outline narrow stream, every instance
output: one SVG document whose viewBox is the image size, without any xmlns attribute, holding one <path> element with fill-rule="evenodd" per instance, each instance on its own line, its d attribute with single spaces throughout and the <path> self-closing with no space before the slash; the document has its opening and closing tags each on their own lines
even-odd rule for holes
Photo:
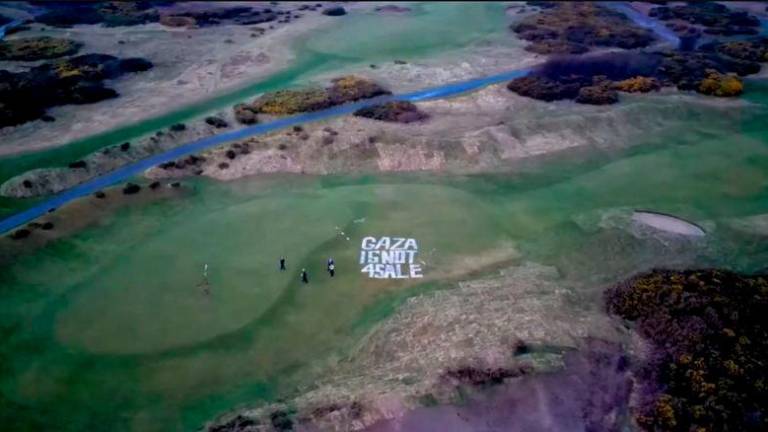
<svg viewBox="0 0 768 432">
<path fill-rule="evenodd" d="M 107 174 L 92 179 L 0 221 L 0 233 L 5 232 L 45 214 L 75 199 L 86 196 L 111 185 L 138 175 L 150 168 L 227 142 L 294 126 L 342 115 L 348 115 L 361 108 L 392 100 L 419 101 L 452 96 L 493 84 L 510 80 L 527 74 L 529 69 L 521 69 L 457 83 L 453 83 L 400 95 L 389 96 L 347 104 L 318 111 L 289 117 L 216 135 L 178 146 L 170 150 L 130 164 L 125 165 Z"/>
</svg>

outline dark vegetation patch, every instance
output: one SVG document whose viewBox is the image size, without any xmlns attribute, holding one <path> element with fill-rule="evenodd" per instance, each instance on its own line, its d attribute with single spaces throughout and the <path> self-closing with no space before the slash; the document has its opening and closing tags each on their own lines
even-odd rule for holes
<svg viewBox="0 0 768 432">
<path fill-rule="evenodd" d="M 254 101 L 250 109 L 255 112 L 274 115 L 279 115 L 292 114 L 302 112 L 319 110 L 331 106 L 326 93 L 323 89 L 315 89 L 293 90 L 289 89 L 263 95 Z"/>
<path fill-rule="evenodd" d="M 74 54 L 82 47 L 81 43 L 67 39 L 43 36 L 39 37 L 22 38 L 0 41 L 0 60 L 17 61 L 33 61 L 63 57 Z"/>
<path fill-rule="evenodd" d="M 223 119 L 219 117 L 215 116 L 210 116 L 205 118 L 205 123 L 216 128 L 225 128 L 229 126 L 227 122 Z"/>
<path fill-rule="evenodd" d="M 408 123 L 415 122 L 427 119 L 428 115 L 420 110 L 415 104 L 407 101 L 391 101 L 385 103 L 368 107 L 362 108 L 354 112 L 355 116 L 363 117 L 382 121 L 402 123 Z"/>
<path fill-rule="evenodd" d="M 10 238 L 14 240 L 21 240 L 30 237 L 36 229 L 37 230 L 50 231 L 54 229 L 55 226 L 53 222 L 47 221 L 45 222 L 32 222 L 26 225 L 26 228 L 21 228 L 16 230 L 9 235 Z"/>
<path fill-rule="evenodd" d="M 159 23 L 167 27 L 195 27 L 196 23 L 195 19 L 187 16 L 167 15 L 162 15 L 160 18 Z"/>
<path fill-rule="evenodd" d="M 258 422 L 250 418 L 241 415 L 237 415 L 237 416 L 226 422 L 221 424 L 212 426 L 208 428 L 208 432 L 232 432 L 248 430 L 248 428 L 254 427 L 258 426 Z"/>
<path fill-rule="evenodd" d="M 307 424 L 311 425 L 321 423 L 330 420 L 337 423 L 353 422 L 362 418 L 365 408 L 363 404 L 357 401 L 354 401 L 350 403 L 346 402 L 342 403 L 330 403 L 324 404 L 308 409 L 307 413 L 297 416 L 297 423 L 304 425 Z"/>
<path fill-rule="evenodd" d="M 117 78 L 127 73 L 146 71 L 153 66 L 151 62 L 140 58 L 120 59 L 106 54 L 87 54 L 65 59 L 58 60 L 40 65 L 23 72 L 15 73 L 0 69 L 0 127 L 13 126 L 43 117 L 49 107 L 71 104 L 87 104 L 117 97 L 118 93 L 114 90 L 104 86 L 103 81 Z"/>
<path fill-rule="evenodd" d="M 123 189 L 123 194 L 127 195 L 136 194 L 140 192 L 141 188 L 142 187 L 138 185 L 133 183 L 127 183 Z"/>
<path fill-rule="evenodd" d="M 346 10 L 342 7 L 332 7 L 334 8 L 329 8 L 322 11 L 323 15 L 332 16 L 342 16 L 347 14 Z"/>
<path fill-rule="evenodd" d="M 593 85 L 580 87 L 578 94 L 574 100 L 578 103 L 596 105 L 604 105 L 618 103 L 618 92 L 612 88 L 611 81 L 596 79 Z"/>
<path fill-rule="evenodd" d="M 593 2 L 564 2 L 530 1 L 529 5 L 541 7 L 542 11 L 525 18 L 513 26 L 512 30 L 521 38 L 531 42 L 526 48 L 528 51 L 541 54 L 583 54 L 594 47 L 615 47 L 629 49 L 649 46 L 654 40 L 653 32 L 637 26 L 623 14 L 601 6 Z"/>
<path fill-rule="evenodd" d="M 762 65 L 749 59 L 764 58 L 768 49 L 768 40 L 763 38 L 748 41 L 719 43 L 713 42 L 694 52 L 670 51 L 649 53 L 637 52 L 608 53 L 599 55 L 577 56 L 565 56 L 551 59 L 528 76 L 515 79 L 508 84 L 508 89 L 523 96 L 546 101 L 570 99 L 582 103 L 614 103 L 619 100 L 610 92 L 645 92 L 658 90 L 661 86 L 675 86 L 680 90 L 693 91 L 712 96 L 731 97 L 740 95 L 743 91 L 743 84 L 740 77 L 759 72 Z"/>
<path fill-rule="evenodd" d="M 166 162 L 157 166 L 164 170 L 190 170 L 194 173 L 200 171 L 203 164 L 207 159 L 206 157 L 197 155 L 188 155 L 190 156 L 173 161 Z"/>
<path fill-rule="evenodd" d="M 624 81 L 651 74 L 658 68 L 662 60 L 661 55 L 640 53 L 611 53 L 609 54 L 582 56 L 570 56 L 551 59 L 530 75 L 513 80 L 507 85 L 508 89 L 520 95 L 544 101 L 571 100 L 587 104 L 609 104 L 618 102 L 618 91 L 629 86 L 618 84 Z M 657 89 L 657 87 L 645 86 L 637 86 L 636 91 Z"/>
<path fill-rule="evenodd" d="M 279 432 L 292 431 L 294 424 L 292 419 L 291 414 L 286 411 L 282 410 L 275 410 L 270 415 L 270 421 L 274 429 Z"/>
<path fill-rule="evenodd" d="M 175 26 L 186 26 L 195 25 L 199 27 L 208 27 L 222 24 L 253 25 L 273 21 L 277 18 L 277 13 L 269 8 L 254 8 L 247 6 L 235 6 L 237 7 L 204 10 L 180 12 L 169 16 L 164 16 L 161 21 L 164 25 Z"/>
<path fill-rule="evenodd" d="M 653 54 L 638 52 L 622 52 L 620 53 L 609 53 L 585 56 L 567 56 L 553 58 L 546 62 L 537 70 L 537 74 L 555 80 L 566 79 L 572 77 L 589 77 L 588 81 L 591 82 L 591 76 L 604 76 L 610 80 L 620 80 L 639 75 L 647 76 L 653 74 L 661 64 L 663 58 L 661 54 Z"/>
<path fill-rule="evenodd" d="M 461 384 L 476 386 L 500 385 L 506 379 L 519 377 L 531 372 L 532 368 L 528 365 L 521 366 L 512 368 L 478 368 L 469 366 L 445 371 L 443 376 L 452 380 L 458 381 Z"/>
<path fill-rule="evenodd" d="M 73 1 L 65 2 L 44 2 L 40 4 L 48 10 L 36 17 L 35 21 L 46 25 L 65 28 L 81 24 L 101 24 L 106 27 L 129 26 L 159 21 L 159 15 L 152 2 L 148 1 L 126 2 L 121 1 L 101 2 Z"/>
<path fill-rule="evenodd" d="M 768 37 L 755 37 L 742 40 L 734 40 L 721 42 L 719 41 L 714 41 L 704 44 L 700 48 L 701 51 L 722 57 L 741 61 L 747 64 L 752 64 L 751 69 L 754 69 L 754 64 L 768 61 Z"/>
<path fill-rule="evenodd" d="M 20 240 L 28 237 L 31 235 L 31 231 L 27 229 L 22 228 L 15 231 L 10 235 L 11 238 L 15 240 Z"/>
<path fill-rule="evenodd" d="M 68 167 L 74 169 L 82 169 L 87 168 L 87 162 L 84 160 L 77 160 L 79 161 L 72 162 L 68 164 Z"/>
<path fill-rule="evenodd" d="M 250 25 L 273 21 L 277 18 L 277 14 L 269 8 L 265 7 L 237 6 L 210 8 L 175 12 L 169 15 L 159 8 L 170 3 L 165 1 L 140 1 L 134 2 L 114 1 L 89 2 L 85 1 L 68 1 L 64 2 L 43 2 L 39 4 L 47 10 L 37 17 L 34 21 L 56 27 L 69 27 L 82 24 L 100 24 L 107 27 L 128 26 L 157 22 L 170 27 L 205 27 L 225 24 Z"/>
<path fill-rule="evenodd" d="M 311 88 L 299 90 L 283 90 L 262 95 L 250 104 L 241 104 L 236 110 L 246 110 L 256 113 L 275 115 L 285 115 L 311 111 L 315 111 L 349 102 L 391 94 L 391 92 L 372 81 L 356 76 L 343 76 L 333 80 L 330 86 L 326 88 Z"/>
<path fill-rule="evenodd" d="M 507 86 L 508 89 L 520 95 L 548 102 L 553 101 L 567 99 L 575 99 L 581 86 L 579 83 L 580 78 L 574 82 L 570 79 L 554 80 L 538 74 L 514 79 Z"/>
<path fill-rule="evenodd" d="M 613 89 L 623 92 L 630 93 L 647 93 L 653 91 L 657 91 L 661 89 L 661 82 L 657 79 L 653 77 L 635 76 L 636 77 L 628 78 L 623 80 L 615 81 L 612 84 Z"/>
<path fill-rule="evenodd" d="M 759 25 L 759 20 L 745 12 L 732 11 L 726 6 L 712 2 L 698 2 L 684 6 L 656 7 L 652 15 L 660 19 L 672 20 L 689 39 L 681 38 L 683 45 L 679 51 L 609 53 L 592 56 L 567 55 L 551 59 L 527 77 L 519 78 L 509 83 L 508 88 L 518 94 L 546 101 L 569 99 L 580 103 L 607 104 L 618 102 L 618 92 L 644 92 L 657 90 L 663 86 L 676 86 L 679 90 L 694 91 L 711 96 L 728 97 L 738 96 L 744 91 L 741 77 L 758 73 L 762 62 L 768 61 L 768 37 L 753 37 L 742 40 L 712 41 L 694 50 L 697 29 L 687 25 L 705 26 L 707 32 L 715 34 L 754 34 L 750 31 L 737 31 L 733 29 L 753 28 Z M 580 54 L 595 46 L 612 46 L 624 48 L 640 48 L 653 41 L 642 36 L 645 29 L 641 32 L 622 14 L 589 2 L 528 2 L 543 9 L 538 13 L 527 17 L 512 29 L 521 37 L 534 43 L 527 49 L 544 54 Z"/>
<path fill-rule="evenodd" d="M 725 5 L 715 2 L 689 2 L 685 5 L 665 6 L 656 7 L 650 10 L 649 16 L 663 21 L 678 20 L 704 27 L 704 33 L 715 35 L 731 36 L 736 35 L 755 35 L 759 33 L 760 22 L 758 18 L 745 11 L 732 11 Z"/>
<path fill-rule="evenodd" d="M 258 123 L 257 112 L 250 104 L 241 103 L 234 106 L 233 110 L 234 110 L 235 119 L 240 123 L 246 125 L 250 125 Z"/>
<path fill-rule="evenodd" d="M 768 336 L 768 279 L 765 275 L 747 276 L 721 270 L 664 271 L 656 270 L 632 278 L 608 290 L 605 297 L 608 311 L 634 324 L 636 330 L 650 345 L 652 350 L 644 364 L 637 366 L 635 373 L 641 384 L 639 403 L 633 414 L 638 424 L 646 431 L 768 431 Z"/>
<path fill-rule="evenodd" d="M 243 155 L 252 153 L 251 152 L 251 145 L 250 143 L 246 141 L 247 142 L 236 142 L 232 144 L 230 148 L 235 151 Z"/>
</svg>

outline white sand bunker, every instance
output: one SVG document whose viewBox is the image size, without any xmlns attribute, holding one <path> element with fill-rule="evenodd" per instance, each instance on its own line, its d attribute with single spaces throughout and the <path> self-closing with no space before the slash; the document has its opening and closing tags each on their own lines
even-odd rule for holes
<svg viewBox="0 0 768 432">
<path fill-rule="evenodd" d="M 663 231 L 675 234 L 690 236 L 703 236 L 707 234 L 704 229 L 696 224 L 674 216 L 656 212 L 641 210 L 636 210 L 633 214 L 632 219 L 637 222 L 654 228 Z"/>
</svg>

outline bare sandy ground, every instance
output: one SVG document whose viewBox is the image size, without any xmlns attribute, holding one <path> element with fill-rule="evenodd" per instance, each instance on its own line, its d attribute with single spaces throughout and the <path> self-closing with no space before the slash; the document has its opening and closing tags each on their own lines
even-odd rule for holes
<svg viewBox="0 0 768 432">
<path fill-rule="evenodd" d="M 383 419 L 396 419 L 428 400 L 434 403 L 446 403 L 461 398 L 455 382 L 446 378 L 446 372 L 472 366 L 479 371 L 490 370 L 519 371 L 523 374 L 555 370 L 562 365 L 562 351 L 578 347 L 586 336 L 594 336 L 607 340 L 619 340 L 619 334 L 604 315 L 590 314 L 574 304 L 572 291 L 563 283 L 556 269 L 528 262 L 483 279 L 460 282 L 456 288 L 410 298 L 395 314 L 378 325 L 360 341 L 347 358 L 330 362 L 328 376 L 301 391 L 301 395 L 289 402 L 238 411 L 241 418 L 252 419 L 261 424 L 252 430 L 270 431 L 269 420 L 277 411 L 296 410 L 296 430 L 351 431 L 361 430 Z M 559 347 L 531 358 L 515 355 L 515 346 L 520 343 Z"/>
<path fill-rule="evenodd" d="M 336 173 L 421 171 L 471 173 L 507 170 L 520 163 L 566 152 L 611 151 L 642 141 L 649 131 L 659 133 L 688 124 L 691 115 L 716 115 L 725 122 L 750 104 L 742 100 L 720 100 L 668 90 L 656 94 L 623 95 L 621 104 L 608 106 L 591 106 L 565 102 L 547 103 L 519 96 L 507 90 L 505 85 L 494 85 L 473 93 L 452 98 L 417 103 L 431 117 L 426 121 L 408 124 L 389 123 L 352 116 L 345 116 L 222 145 L 199 154 L 204 158 L 178 167 L 152 168 L 145 175 L 153 179 L 204 175 L 220 180 L 232 180 L 251 175 L 283 173 L 325 174 Z M 28 197 L 55 193 L 112 170 L 126 163 L 147 157 L 201 137 L 238 128 L 231 109 L 215 113 L 230 124 L 227 128 L 217 129 L 199 120 L 188 123 L 185 132 L 166 131 L 132 143 L 130 149 L 123 151 L 115 146 L 101 150 L 85 158 L 87 169 L 47 168 L 33 170 L 8 180 L 0 188 L 3 196 Z M 390 67 L 406 82 L 416 82 L 440 72 L 430 65 L 416 64 L 394 65 Z M 392 77 L 386 71 L 360 71 L 362 75 L 386 81 Z M 472 67 L 457 68 L 454 76 L 472 72 Z"/>
<path fill-rule="evenodd" d="M 57 146 L 120 126 L 156 116 L 256 82 L 284 68 L 294 60 L 295 54 L 291 47 L 297 40 L 334 23 L 335 18 L 322 15 L 319 11 L 300 11 L 301 18 L 286 24 L 272 22 L 251 26 L 225 25 L 200 29 L 170 28 L 158 24 L 113 28 L 93 26 L 76 26 L 70 29 L 43 28 L 39 26 L 13 37 L 43 35 L 67 37 L 84 43 L 81 53 L 102 53 L 125 57 L 144 57 L 155 63 L 155 68 L 143 73 L 125 76 L 108 84 L 122 94 L 119 98 L 89 105 L 55 107 L 49 112 L 58 120 L 54 123 L 31 122 L 14 128 L 0 129 L 0 157 Z M 362 72 L 397 92 L 411 91 L 439 83 L 462 80 L 513 69 L 542 61 L 542 57 L 525 52 L 521 41 L 505 37 L 498 40 L 488 40 L 467 48 L 408 64 L 382 63 Z M 324 83 L 332 77 L 351 72 L 360 72 L 361 65 L 343 68 L 314 77 L 311 81 Z M 362 9 L 369 10 L 392 2 L 350 3 L 343 4 L 347 10 Z M 0 69 L 20 70 L 40 62 L 0 62 Z M 303 3 L 283 3 L 271 8 L 286 10 L 298 9 Z M 266 2 L 222 2 L 221 5 L 262 4 Z M 266 30 L 261 37 L 252 37 L 254 26 Z M 325 8 L 336 4 L 323 2 Z"/>
<path fill-rule="evenodd" d="M 453 82 L 463 81 L 533 66 L 547 60 L 545 56 L 524 51 L 526 42 L 505 34 L 500 37 L 478 42 L 468 47 L 451 51 L 417 60 L 384 62 L 374 64 L 363 70 L 358 66 L 318 75 L 314 80 L 323 83 L 339 75 L 349 73 L 366 75 L 396 93 L 406 93 Z"/>
<path fill-rule="evenodd" d="M 41 127 L 42 122 L 32 122 L 13 128 L 0 128 L 0 156 L 57 146 L 122 125 L 146 119 L 257 81 L 283 68 L 293 60 L 292 42 L 308 33 L 333 23 L 333 19 L 317 12 L 301 13 L 301 18 L 286 24 L 272 22 L 249 26 L 225 25 L 195 29 L 165 27 L 158 23 L 128 27 L 107 28 L 90 25 L 76 26 L 69 29 L 45 28 L 35 25 L 31 31 L 23 32 L 12 37 L 44 35 L 70 38 L 82 42 L 84 46 L 80 53 L 101 53 L 124 57 L 145 57 L 156 65 L 151 71 L 123 77 L 108 84 L 122 95 L 118 98 L 88 105 L 55 107 L 50 112 L 58 121 Z M 0 69 L 16 70 L 39 63 L 0 62 Z M 266 30 L 262 36 L 253 37 L 255 26 Z M 293 4 L 279 7 L 288 10 L 296 9 L 302 4 Z"/>
<path fill-rule="evenodd" d="M 541 60 L 538 56 L 525 52 L 520 42 L 503 40 L 446 53 L 429 59 L 406 63 L 389 61 L 372 68 L 361 65 L 317 76 L 311 81 L 324 87 L 333 78 L 346 74 L 353 74 L 376 80 L 397 94 L 425 88 L 438 82 L 453 82 L 533 65 Z M 231 108 L 208 113 L 225 119 L 230 126 L 218 129 L 205 124 L 203 117 L 187 123 L 187 130 L 180 132 L 164 131 L 162 136 L 154 135 L 132 141 L 130 150 L 109 152 L 108 148 L 96 152 L 85 158 L 88 168 L 77 170 L 62 168 L 40 168 L 20 175 L 3 184 L 0 190 L 4 196 L 28 197 L 55 193 L 112 170 L 122 165 L 203 137 L 242 127 L 235 120 Z M 253 160 L 247 170 L 240 172 L 234 169 L 224 177 L 231 179 L 234 173 L 239 172 L 238 176 L 264 172 L 312 172 L 316 173 L 337 172 L 345 167 L 344 160 L 349 158 L 341 157 L 336 169 L 329 169 L 319 166 L 306 169 L 291 164 L 285 165 L 280 154 L 266 154 L 258 152 L 261 162 Z M 359 135 L 355 130 L 362 120 L 350 117 L 346 120 L 329 124 L 342 132 L 343 147 L 353 160 L 358 149 L 349 142 Z M 415 131 L 415 135 L 424 136 L 434 133 L 443 125 L 467 129 L 485 125 L 484 120 L 479 117 L 480 123 L 472 120 L 454 125 L 444 121 L 438 121 L 437 127 L 430 127 L 434 122 L 407 126 L 404 130 Z M 486 107 L 488 111 L 504 110 L 511 93 L 504 91 L 495 105 Z M 419 170 L 424 168 L 419 165 L 404 166 L 383 164 L 383 171 Z M 367 128 L 381 126 L 393 130 L 399 130 L 399 125 L 388 125 L 375 121 L 363 121 Z M 460 98 L 455 100 L 470 101 L 465 110 L 471 111 L 475 108 L 472 99 Z M 33 189 L 22 187 L 21 183 L 28 178 L 34 185 Z M 120 103 L 131 100 L 132 96 L 104 103 Z M 258 172 L 253 166 L 263 162 L 264 168 Z M 249 143 L 260 143 L 260 137 L 254 137 Z M 346 166 L 354 171 L 366 167 Z M 186 174 L 195 174 L 198 169 L 190 169 Z M 93 109 L 102 104 L 96 104 L 83 109 Z M 108 112 L 94 114 L 108 117 Z M 30 132 L 44 135 L 47 131 Z M 0 156 L 5 147 L 0 144 Z M 434 165 L 432 169 L 440 169 L 441 165 Z M 148 89 L 134 94 L 145 94 Z M 227 150 L 226 146 L 220 148 L 223 153 Z M 267 117 L 262 117 L 261 122 L 268 121 Z M 379 170 L 374 164 L 371 169 Z M 384 148 L 385 152 L 392 149 Z"/>
<path fill-rule="evenodd" d="M 149 178 L 181 177 L 192 174 L 199 174 L 226 181 L 252 175 L 283 172 L 317 174 L 360 172 L 432 171 L 460 173 L 490 172 L 510 169 L 522 161 L 574 150 L 615 150 L 634 143 L 640 143 L 649 130 L 660 133 L 686 122 L 691 112 L 730 109 L 727 105 L 712 104 L 700 97 L 681 95 L 671 91 L 656 95 L 626 96 L 623 103 L 612 106 L 587 106 L 568 102 L 548 103 L 536 101 L 513 94 L 503 85 L 495 85 L 461 97 L 418 103 L 419 108 L 431 116 L 424 122 L 406 124 L 389 123 L 351 116 L 305 125 L 300 128 L 277 132 L 222 146 L 203 153 L 205 161 L 197 166 L 184 168 L 153 168 L 146 173 Z"/>
</svg>

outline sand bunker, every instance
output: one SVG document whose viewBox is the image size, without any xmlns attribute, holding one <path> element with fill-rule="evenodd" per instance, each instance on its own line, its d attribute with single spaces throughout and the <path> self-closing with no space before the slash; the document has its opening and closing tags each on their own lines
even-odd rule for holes
<svg viewBox="0 0 768 432">
<path fill-rule="evenodd" d="M 631 218 L 635 221 L 650 226 L 659 230 L 671 233 L 689 236 L 704 236 L 706 233 L 703 228 L 693 223 L 671 215 L 649 211 L 640 210 L 636 210 Z"/>
</svg>

